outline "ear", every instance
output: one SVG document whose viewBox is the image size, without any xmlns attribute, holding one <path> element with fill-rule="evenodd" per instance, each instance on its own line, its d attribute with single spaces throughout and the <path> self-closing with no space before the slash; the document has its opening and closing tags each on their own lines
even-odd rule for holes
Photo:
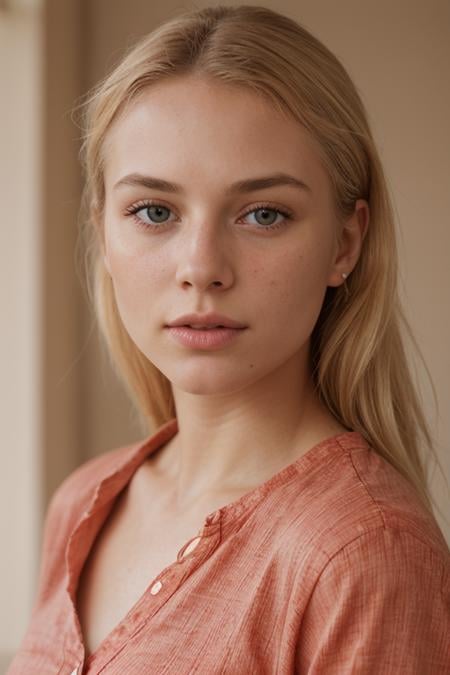
<svg viewBox="0 0 450 675">
<path fill-rule="evenodd" d="M 360 255 L 364 238 L 367 232 L 369 221 L 369 207 L 367 201 L 363 199 L 358 199 L 355 204 L 355 208 L 353 213 L 343 224 L 328 280 L 328 286 L 340 286 L 345 280 L 342 276 L 343 272 L 348 276 L 352 271 L 356 265 Z"/>
</svg>

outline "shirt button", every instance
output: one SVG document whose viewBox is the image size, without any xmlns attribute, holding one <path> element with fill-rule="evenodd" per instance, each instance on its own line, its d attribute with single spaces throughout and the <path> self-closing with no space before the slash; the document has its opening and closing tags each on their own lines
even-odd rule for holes
<svg viewBox="0 0 450 675">
<path fill-rule="evenodd" d="M 162 587 L 162 583 L 159 581 L 158 581 L 151 587 L 150 592 L 152 595 L 156 595 L 161 589 Z"/>
<path fill-rule="evenodd" d="M 193 539 L 189 545 L 186 548 L 183 553 L 183 557 L 187 556 L 190 553 L 195 549 L 201 540 L 201 537 L 196 537 L 198 538 Z"/>
</svg>

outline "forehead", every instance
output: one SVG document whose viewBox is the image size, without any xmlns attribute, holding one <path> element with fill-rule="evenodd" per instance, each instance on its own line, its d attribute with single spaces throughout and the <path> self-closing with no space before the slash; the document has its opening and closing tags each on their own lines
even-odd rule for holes
<svg viewBox="0 0 450 675">
<path fill-rule="evenodd" d="M 242 177 L 248 174 L 254 175 L 256 170 L 263 172 L 277 170 L 301 173 L 306 181 L 306 172 L 310 181 L 325 180 L 317 144 L 301 124 L 280 110 L 267 98 L 242 87 L 199 76 L 185 76 L 167 80 L 147 88 L 127 106 L 108 132 L 104 148 L 105 168 L 105 180 L 115 180 L 125 173 L 156 171 L 180 172 L 181 168 L 191 176 L 206 174 L 229 180 L 230 175 Z"/>
</svg>

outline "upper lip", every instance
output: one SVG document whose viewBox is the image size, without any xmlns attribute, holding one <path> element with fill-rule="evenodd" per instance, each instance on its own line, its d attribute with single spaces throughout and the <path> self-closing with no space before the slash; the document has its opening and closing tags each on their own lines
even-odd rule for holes
<svg viewBox="0 0 450 675">
<path fill-rule="evenodd" d="M 233 328 L 246 328 L 245 325 L 226 316 L 213 312 L 205 314 L 185 314 L 168 323 L 168 326 L 196 325 L 209 326 L 215 326 L 220 325 Z"/>
</svg>

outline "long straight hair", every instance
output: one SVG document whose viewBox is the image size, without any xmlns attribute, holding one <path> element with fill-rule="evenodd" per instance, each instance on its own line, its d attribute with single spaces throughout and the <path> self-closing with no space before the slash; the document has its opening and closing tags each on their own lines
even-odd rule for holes
<svg viewBox="0 0 450 675">
<path fill-rule="evenodd" d="M 104 265 L 102 250 L 104 198 L 104 140 L 112 124 L 143 91 L 168 78 L 196 74 L 249 90 L 266 98 L 278 110 L 304 126 L 316 141 L 332 185 L 336 212 L 341 219 L 352 214 L 357 198 L 369 201 L 370 221 L 357 265 L 343 286 L 327 288 L 321 311 L 311 336 L 311 366 L 317 394 L 334 416 L 346 428 L 360 432 L 375 451 L 392 464 L 413 485 L 427 510 L 433 513 L 425 462 L 432 453 L 439 464 L 419 393 L 408 363 L 404 341 L 408 337 L 428 373 L 437 407 L 436 393 L 428 370 L 400 305 L 398 290 L 398 263 L 394 215 L 388 188 L 363 103 L 346 70 L 330 50 L 293 19 L 261 6 L 214 6 L 186 12 L 166 22 L 137 42 L 108 76 L 89 92 L 82 104 L 83 141 L 80 155 L 85 177 L 82 205 L 82 221 L 87 289 L 112 366 L 135 405 L 139 420 L 147 434 L 177 415 L 170 381 L 150 362 L 131 340 L 119 316 L 111 279 Z"/>
</svg>

